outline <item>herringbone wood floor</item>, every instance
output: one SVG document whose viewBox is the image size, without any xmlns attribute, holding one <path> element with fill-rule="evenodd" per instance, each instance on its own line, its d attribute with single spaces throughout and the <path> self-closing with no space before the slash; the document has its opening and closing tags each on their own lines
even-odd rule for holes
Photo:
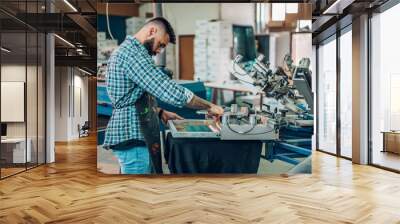
<svg viewBox="0 0 400 224">
<path fill-rule="evenodd" d="M 81 141 L 57 145 L 57 163 L 43 166 L 19 175 L 0 181 L 0 223 L 174 223 L 328 223 L 400 223 L 400 175 L 367 166 L 352 165 L 349 161 L 316 152 L 313 158 L 313 174 L 293 176 L 288 178 L 273 176 L 213 176 L 191 177 L 156 177 L 109 176 L 96 172 L 96 147 L 94 138 L 87 138 Z"/>
</svg>

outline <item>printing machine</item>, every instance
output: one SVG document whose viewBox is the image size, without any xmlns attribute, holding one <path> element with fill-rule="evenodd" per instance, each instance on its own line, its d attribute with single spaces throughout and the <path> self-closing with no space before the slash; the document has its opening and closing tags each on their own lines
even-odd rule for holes
<svg viewBox="0 0 400 224">
<path fill-rule="evenodd" d="M 294 65 L 290 55 L 286 55 L 284 59 L 284 68 L 279 67 L 275 70 L 271 69 L 268 63 L 263 63 L 264 56 L 260 54 L 254 62 L 241 63 L 242 56 L 238 55 L 232 62 L 232 74 L 242 83 L 249 86 L 254 87 L 254 94 L 259 95 L 259 103 L 253 101 L 252 110 L 254 112 L 249 115 L 249 124 L 254 124 L 254 115 L 256 118 L 255 126 L 260 130 L 252 129 L 243 125 L 232 128 L 229 120 L 231 114 L 223 115 L 229 117 L 222 120 L 221 139 L 241 138 L 248 138 L 252 139 L 258 137 L 265 142 L 267 147 L 265 158 L 271 161 L 278 159 L 296 165 L 296 170 L 301 171 L 311 172 L 311 165 L 302 163 L 296 158 L 306 158 L 305 161 L 310 161 L 311 151 L 311 139 L 313 132 L 313 94 L 311 88 L 311 82 L 310 59 L 306 58 L 301 59 L 298 66 Z M 266 132 L 258 136 L 258 133 L 262 128 Z M 274 129 L 274 134 L 267 132 Z M 243 130 L 248 130 L 244 134 Z M 232 110 L 235 111 L 235 105 Z"/>
<path fill-rule="evenodd" d="M 301 127 L 313 127 L 313 122 L 312 108 L 313 102 L 313 94 L 311 90 L 311 71 L 309 70 L 310 60 L 306 58 L 301 59 L 298 66 L 293 65 L 292 59 L 287 54 L 284 60 L 287 70 L 279 67 L 274 71 L 270 69 L 268 64 L 263 63 L 264 56 L 260 55 L 254 62 L 241 63 L 242 56 L 238 55 L 232 62 L 232 66 L 231 73 L 242 83 L 252 89 L 254 95 L 259 96 L 246 103 L 251 107 L 242 107 L 239 109 L 235 104 L 230 107 L 230 111 L 225 113 L 222 118 L 221 139 L 251 139 L 270 140 L 279 139 L 279 134 L 268 134 L 273 130 L 277 133 L 283 128 L 288 126 Z"/>
<path fill-rule="evenodd" d="M 254 61 L 248 62 L 242 62 L 242 56 L 238 55 L 232 62 L 231 67 L 231 74 L 235 76 L 238 80 L 252 90 L 253 96 L 244 102 L 249 106 L 240 107 L 236 104 L 232 104 L 225 112 L 222 117 L 220 123 L 204 122 L 203 125 L 209 128 L 211 132 L 204 131 L 205 129 L 190 131 L 185 132 L 181 125 L 185 122 L 190 122 L 186 125 L 194 124 L 199 125 L 198 121 L 171 121 L 169 122 L 172 133 L 175 137 L 209 137 L 219 138 L 222 140 L 259 140 L 265 142 L 267 147 L 265 158 L 271 161 L 278 159 L 300 167 L 296 167 L 296 171 L 311 172 L 310 168 L 310 164 L 303 162 L 297 158 L 305 158 L 305 161 L 310 161 L 311 149 L 311 139 L 313 132 L 313 94 L 311 90 L 311 71 L 309 70 L 310 60 L 306 58 L 301 59 L 298 66 L 294 65 L 290 55 L 286 55 L 284 59 L 284 68 L 279 67 L 274 70 L 270 68 L 268 63 L 263 62 L 265 56 L 259 55 Z"/>
<path fill-rule="evenodd" d="M 232 69 L 231 73 L 243 84 L 253 88 L 253 93 L 259 97 L 259 100 L 251 102 L 247 101 L 251 109 L 247 116 L 247 125 L 239 125 L 233 126 L 233 123 L 237 122 L 235 116 L 237 110 L 235 105 L 231 106 L 231 111 L 224 114 L 222 120 L 221 139 L 232 139 L 237 138 L 258 139 L 264 141 L 267 145 L 266 159 L 270 160 L 279 159 L 292 164 L 301 166 L 302 168 L 296 167 L 296 170 L 306 169 L 308 173 L 311 172 L 309 164 L 301 163 L 295 158 L 306 158 L 306 161 L 310 161 L 311 149 L 311 139 L 313 132 L 313 95 L 311 87 L 312 83 L 309 58 L 302 58 L 297 66 L 294 65 L 290 55 L 286 55 L 284 59 L 284 68 L 279 67 L 273 71 L 267 63 L 263 63 L 264 59 L 264 55 L 259 55 L 254 61 L 245 63 L 241 62 L 242 58 L 239 54 L 232 62 Z M 244 121 L 242 112 L 239 119 Z M 239 111 L 247 111 L 245 108 Z M 233 122 L 231 122 L 233 116 Z"/>
</svg>

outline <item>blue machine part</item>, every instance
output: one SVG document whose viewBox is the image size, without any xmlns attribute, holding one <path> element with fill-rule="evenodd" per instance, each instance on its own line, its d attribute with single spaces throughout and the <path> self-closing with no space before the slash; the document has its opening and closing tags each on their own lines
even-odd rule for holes
<svg viewBox="0 0 400 224">
<path fill-rule="evenodd" d="M 181 108 L 175 107 L 160 101 L 158 101 L 158 103 L 159 107 L 164 109 L 168 111 L 174 112 L 183 117 L 186 119 L 200 119 L 204 118 L 204 115 L 200 115 L 195 112 L 197 111 L 187 108 Z M 206 99 L 206 89 L 203 82 L 199 81 L 178 81 L 179 84 L 193 92 L 195 95 L 201 98 Z"/>
<path fill-rule="evenodd" d="M 99 115 L 111 117 L 112 113 L 112 106 L 111 101 L 107 93 L 106 87 L 105 84 L 98 83 L 97 88 L 97 114 Z"/>
<path fill-rule="evenodd" d="M 302 158 L 309 157 L 312 152 L 311 139 L 313 132 L 313 127 L 302 127 L 288 126 L 280 130 L 280 142 L 272 141 L 266 142 L 267 148 L 265 158 L 271 162 L 276 159 L 295 165 L 298 165 L 301 161 L 295 158 Z"/>
<path fill-rule="evenodd" d="M 311 162 L 312 156 L 308 156 L 308 157 L 294 167 L 286 173 L 290 175 L 294 174 L 298 174 L 300 173 L 304 174 L 306 173 L 311 174 L 312 170 L 312 160 Z"/>
<path fill-rule="evenodd" d="M 97 145 L 102 145 L 104 143 L 105 137 L 105 129 L 98 129 L 97 132 Z"/>
</svg>

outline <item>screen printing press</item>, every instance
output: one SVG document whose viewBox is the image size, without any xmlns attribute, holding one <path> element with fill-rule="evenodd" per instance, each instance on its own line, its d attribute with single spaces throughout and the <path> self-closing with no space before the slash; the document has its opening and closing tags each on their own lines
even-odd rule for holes
<svg viewBox="0 0 400 224">
<path fill-rule="evenodd" d="M 313 94 L 311 90 L 311 72 L 309 68 L 310 61 L 307 57 L 301 60 L 298 66 L 294 65 L 289 55 L 285 56 L 284 63 L 286 68 L 279 68 L 275 70 L 270 69 L 268 64 L 263 64 L 263 58 L 261 54 L 255 61 L 247 62 L 241 62 L 242 57 L 238 55 L 232 63 L 231 73 L 242 83 L 253 89 L 253 99 L 245 101 L 246 106 L 239 106 L 233 103 L 229 108 L 225 108 L 225 112 L 219 121 L 209 120 L 180 120 L 168 121 L 172 137 L 180 139 L 214 139 L 220 141 L 237 141 L 236 147 L 240 147 L 240 140 L 247 144 L 252 141 L 265 143 L 266 147 L 264 158 L 270 161 L 280 160 L 295 166 L 287 173 L 311 173 L 311 139 L 313 132 L 313 116 L 312 112 L 313 100 Z M 237 162 L 242 159 L 238 154 Z"/>
</svg>

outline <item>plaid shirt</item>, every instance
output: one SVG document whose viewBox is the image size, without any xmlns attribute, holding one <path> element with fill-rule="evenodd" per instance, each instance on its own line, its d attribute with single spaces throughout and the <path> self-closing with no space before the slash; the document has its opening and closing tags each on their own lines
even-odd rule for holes
<svg viewBox="0 0 400 224">
<path fill-rule="evenodd" d="M 123 142 L 129 140 L 144 140 L 143 134 L 141 133 L 139 125 L 139 117 L 136 111 L 135 103 L 145 91 L 162 101 L 177 107 L 183 107 L 192 99 L 193 93 L 172 80 L 158 68 L 155 66 L 154 62 L 144 46 L 138 40 L 131 36 L 128 36 L 118 49 L 113 52 L 108 62 L 106 77 L 107 85 L 107 91 L 113 106 L 113 113 L 106 130 L 105 139 L 103 147 L 109 147 Z"/>
</svg>

